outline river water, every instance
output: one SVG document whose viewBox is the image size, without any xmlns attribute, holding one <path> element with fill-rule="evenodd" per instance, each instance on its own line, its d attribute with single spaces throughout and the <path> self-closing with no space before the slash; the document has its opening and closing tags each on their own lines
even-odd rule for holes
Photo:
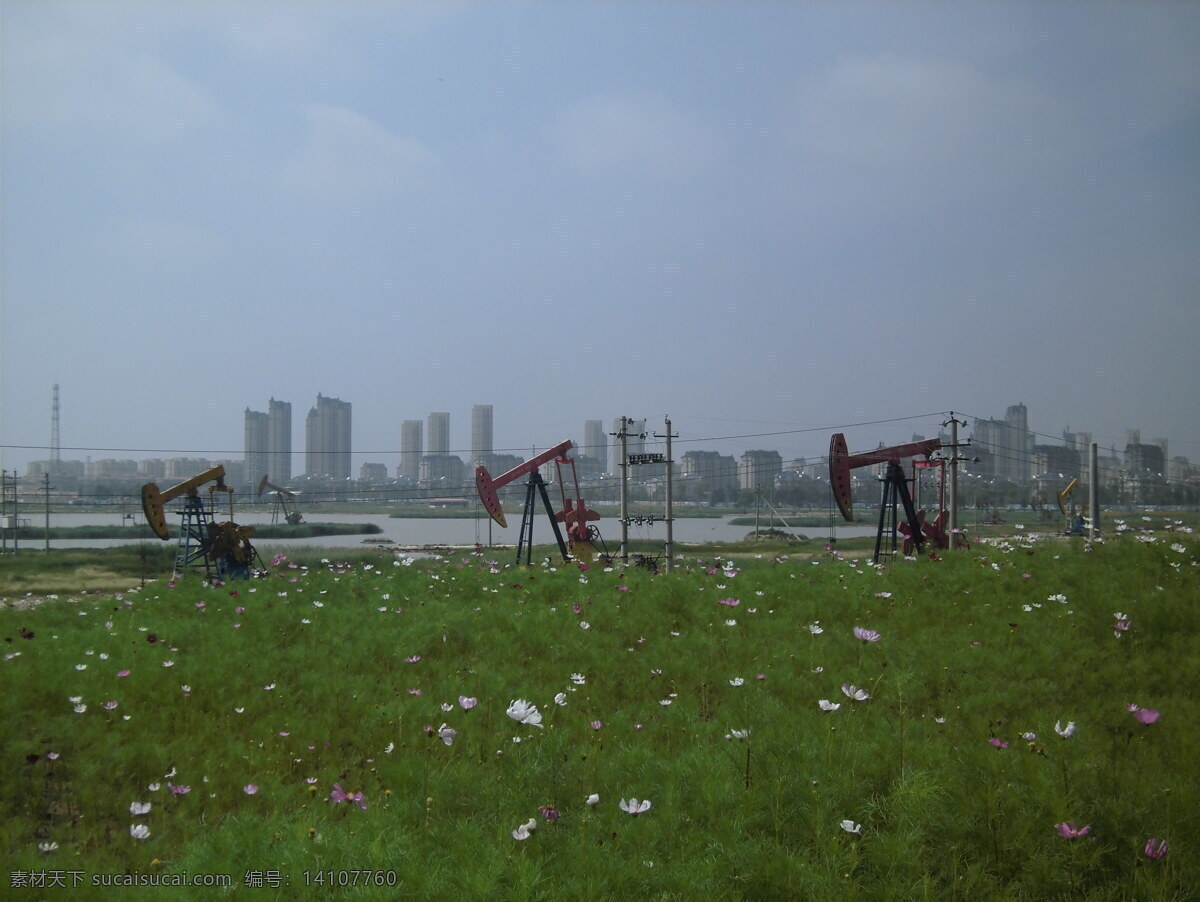
<svg viewBox="0 0 1200 902">
<path fill-rule="evenodd" d="M 307 516 L 313 522 L 374 524 L 382 529 L 380 533 L 294 539 L 278 538 L 256 540 L 255 544 L 261 546 L 305 545 L 319 547 L 357 547 L 365 544 L 381 544 L 381 540 L 404 547 L 431 545 L 467 546 L 476 545 L 515 546 L 519 538 L 521 516 L 509 514 L 509 527 L 501 528 L 488 518 L 392 518 L 386 515 L 332 514 Z M 753 530 L 752 526 L 734 525 L 729 522 L 732 518 L 689 518 L 675 519 L 673 537 L 677 543 L 738 542 Z M 50 527 L 95 525 L 130 526 L 144 524 L 143 515 L 115 513 L 50 513 Z M 50 548 L 108 547 L 148 540 L 141 536 L 127 539 L 51 539 Z M 659 519 L 652 523 L 630 524 L 628 536 L 631 541 L 666 541 L 666 523 Z M 620 543 L 620 526 L 615 517 L 603 517 L 598 523 L 602 537 L 613 551 Z M 876 534 L 876 527 L 860 524 L 848 525 L 838 520 L 835 536 L 843 538 Z M 238 511 L 237 522 L 242 525 L 269 525 L 272 517 L 266 512 Z M 534 544 L 553 544 L 553 534 L 543 514 L 534 523 Z M 828 539 L 829 527 L 802 527 L 792 532 L 815 539 Z M 34 550 L 45 548 L 45 539 L 22 540 L 20 548 Z M 179 531 L 178 515 L 167 515 L 173 542 Z M 45 524 L 44 516 L 31 516 L 29 524 L 36 529 Z M 765 516 L 759 524 L 764 529 L 771 525 Z"/>
</svg>

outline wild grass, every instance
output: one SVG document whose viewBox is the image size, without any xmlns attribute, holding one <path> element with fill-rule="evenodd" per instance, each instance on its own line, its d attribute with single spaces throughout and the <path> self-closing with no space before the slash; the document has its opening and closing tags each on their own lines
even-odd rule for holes
<svg viewBox="0 0 1200 902">
<path fill-rule="evenodd" d="M 1120 531 L 1097 545 L 1017 536 L 936 560 L 899 561 L 884 570 L 842 556 L 680 560 L 672 574 L 548 563 L 524 570 L 479 552 L 437 560 L 276 561 L 266 577 L 214 588 L 190 580 L 0 612 L 3 637 L 0 829 L 9 876 L 66 871 L 156 877 L 221 873 L 260 898 L 883 899 L 1187 899 L 1200 882 L 1197 706 L 1200 547 L 1169 521 Z M 515 698 L 537 705 L 542 725 L 519 723 L 506 712 Z M 162 890 L 162 898 L 211 898 L 234 891 L 188 887 Z M 146 887 L 104 889 L 102 898 L 146 898 Z M 1169 852 L 1159 860 L 1143 854 L 1149 837 L 1167 839 Z M 618 805 L 635 797 L 653 805 L 634 817 Z M 1161 713 L 1153 724 L 1136 720 L 1129 704 Z M 1076 839 L 1059 835 L 1067 821 L 1090 830 Z M 878 642 L 856 639 L 856 625 L 879 632 Z M 532 818 L 538 827 L 523 841 L 512 833 Z M 361 886 L 363 870 L 395 886 Z M 842 684 L 870 695 L 854 702 Z"/>
</svg>

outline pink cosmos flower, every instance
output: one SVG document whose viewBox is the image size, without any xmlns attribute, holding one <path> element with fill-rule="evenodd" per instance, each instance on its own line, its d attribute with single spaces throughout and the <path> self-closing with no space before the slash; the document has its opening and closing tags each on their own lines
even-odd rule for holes
<svg viewBox="0 0 1200 902">
<path fill-rule="evenodd" d="M 1155 860 L 1160 860 L 1166 856 L 1168 852 L 1168 844 L 1166 840 L 1155 837 L 1150 837 L 1146 842 L 1142 853 L 1148 858 Z"/>
<path fill-rule="evenodd" d="M 131 671 L 128 669 L 124 669 L 117 672 L 116 676 L 119 678 L 124 678 L 130 675 Z"/>
<path fill-rule="evenodd" d="M 348 793 L 344 790 L 339 783 L 335 783 L 330 795 L 331 800 L 335 802 L 343 802 L 350 801 L 354 802 L 363 810 L 367 809 L 363 792 Z"/>
<path fill-rule="evenodd" d="M 458 701 L 459 705 L 464 711 L 473 709 L 478 704 L 478 699 L 474 697 L 469 697 L 459 696 Z"/>
<path fill-rule="evenodd" d="M 1148 725 L 1157 721 L 1160 716 L 1160 712 L 1154 709 L 1147 709 L 1141 708 L 1136 705 L 1131 704 L 1126 707 L 1130 710 L 1136 720 L 1143 724 Z"/>
<path fill-rule="evenodd" d="M 258 785 L 252 784 L 248 784 L 243 787 L 243 792 L 248 795 L 253 795 L 257 793 L 259 789 Z"/>
<path fill-rule="evenodd" d="M 1009 743 L 1001 740 L 995 737 L 992 737 L 987 740 L 990 744 L 999 749 L 1006 749 L 1009 747 Z"/>
<path fill-rule="evenodd" d="M 1055 825 L 1061 837 L 1069 839 L 1077 838 L 1088 834 L 1091 829 L 1090 825 L 1080 827 L 1073 822 L 1069 821 Z"/>
<path fill-rule="evenodd" d="M 603 726 L 603 722 L 599 720 L 595 720 L 590 723 L 590 727 L 594 730 L 599 731 Z"/>
<path fill-rule="evenodd" d="M 718 604 L 735 607 L 741 604 L 739 599 L 730 597 L 716 600 Z"/>
<path fill-rule="evenodd" d="M 881 639 L 881 635 L 876 631 L 856 626 L 852 630 L 855 638 L 865 642 L 876 642 Z"/>
<path fill-rule="evenodd" d="M 171 793 L 175 795 L 184 795 L 190 792 L 190 786 L 176 785 L 168 782 L 168 788 Z"/>
<path fill-rule="evenodd" d="M 404 659 L 406 663 L 418 663 L 421 659 L 421 655 L 412 655 Z"/>
</svg>

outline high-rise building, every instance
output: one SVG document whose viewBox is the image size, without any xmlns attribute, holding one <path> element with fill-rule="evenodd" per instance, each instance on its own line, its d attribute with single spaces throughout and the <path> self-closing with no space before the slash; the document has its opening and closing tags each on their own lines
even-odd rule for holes
<svg viewBox="0 0 1200 902">
<path fill-rule="evenodd" d="M 603 471 L 608 459 L 608 448 L 607 435 L 604 430 L 602 421 L 598 419 L 585 420 L 583 444 L 579 451 L 580 456 L 598 461 L 599 470 Z"/>
<path fill-rule="evenodd" d="M 290 402 L 278 401 L 272 397 L 269 401 L 267 416 L 267 468 L 264 472 L 269 474 L 271 481 L 279 485 L 285 485 L 292 478 L 292 406 Z M 252 469 L 248 474 L 248 478 L 256 478 Z"/>
<path fill-rule="evenodd" d="M 488 464 L 493 452 L 493 405 L 476 405 L 472 407 L 471 416 L 471 442 L 470 465 Z"/>
<path fill-rule="evenodd" d="M 1011 457 L 1009 461 L 1010 466 L 1009 477 L 1015 482 L 1021 483 L 1027 481 L 1032 474 L 1031 469 L 1032 436 L 1028 430 L 1028 418 L 1027 409 L 1023 402 L 1006 408 L 1005 422 L 1009 430 L 1008 438 Z"/>
<path fill-rule="evenodd" d="M 336 479 L 349 479 L 351 474 L 351 404 L 338 399 L 325 397 L 318 393 L 316 406 L 310 409 L 306 419 L 306 473 L 315 476 L 327 476 Z"/>
<path fill-rule="evenodd" d="M 268 413 L 250 410 L 247 406 L 244 413 L 244 467 L 251 480 L 260 479 L 269 472 L 268 456 L 267 452 L 269 428 Z"/>
<path fill-rule="evenodd" d="M 423 452 L 423 431 L 424 423 L 420 420 L 404 420 L 401 425 L 401 456 L 399 468 L 399 475 L 415 482 L 419 479 L 420 469 L 420 462 Z"/>
<path fill-rule="evenodd" d="M 244 455 L 243 463 L 247 484 L 255 484 L 264 476 L 268 476 L 272 482 L 282 485 L 291 479 L 291 404 L 270 398 L 268 413 L 245 409 Z"/>
<path fill-rule="evenodd" d="M 446 412 L 431 412 L 428 417 L 428 447 L 427 454 L 432 455 L 445 455 L 450 453 L 450 414 Z"/>
</svg>

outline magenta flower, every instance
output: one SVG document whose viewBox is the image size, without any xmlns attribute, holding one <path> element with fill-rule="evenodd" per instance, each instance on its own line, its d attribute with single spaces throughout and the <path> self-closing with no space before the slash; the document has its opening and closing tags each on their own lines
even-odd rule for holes
<svg viewBox="0 0 1200 902">
<path fill-rule="evenodd" d="M 999 749 L 1006 749 L 1009 747 L 1009 743 L 1000 739 L 995 737 L 992 737 L 987 740 L 990 744 Z"/>
<path fill-rule="evenodd" d="M 124 669 L 117 672 L 116 676 L 119 678 L 124 678 L 130 675 L 131 671 L 128 669 Z"/>
<path fill-rule="evenodd" d="M 343 802 L 350 801 L 354 802 L 363 810 L 367 809 L 363 792 L 348 793 L 344 790 L 339 783 L 335 783 L 330 795 L 331 800 L 335 802 Z"/>
<path fill-rule="evenodd" d="M 421 660 L 421 656 L 417 655 L 412 655 L 404 659 L 406 663 L 416 663 Z"/>
<path fill-rule="evenodd" d="M 718 604 L 735 607 L 741 604 L 739 599 L 730 597 L 716 600 Z"/>
<path fill-rule="evenodd" d="M 176 785 L 168 782 L 168 788 L 171 793 L 175 795 L 184 795 L 190 792 L 190 786 Z"/>
<path fill-rule="evenodd" d="M 243 792 L 248 795 L 252 795 L 256 794 L 259 790 L 258 786 L 254 784 L 248 784 L 243 787 Z"/>
<path fill-rule="evenodd" d="M 561 814 L 553 806 L 540 806 L 538 810 L 544 819 L 550 822 L 554 822 L 558 820 Z"/>
<path fill-rule="evenodd" d="M 881 635 L 876 631 L 856 626 L 852 630 L 855 638 L 865 642 L 876 642 L 881 639 Z"/>
<path fill-rule="evenodd" d="M 1090 825 L 1080 827 L 1073 822 L 1069 821 L 1055 825 L 1061 837 L 1069 839 L 1077 838 L 1088 834 L 1091 829 Z"/>
<path fill-rule="evenodd" d="M 1141 723 L 1147 725 L 1154 723 L 1159 719 L 1160 715 L 1159 711 L 1152 709 L 1146 709 L 1131 705 L 1133 717 Z"/>
<path fill-rule="evenodd" d="M 1168 844 L 1166 840 L 1154 837 L 1150 837 L 1146 842 L 1143 852 L 1146 857 L 1155 860 L 1160 860 L 1166 856 L 1168 852 Z"/>
<path fill-rule="evenodd" d="M 603 725 L 602 721 L 598 720 L 594 720 L 589 724 L 592 729 L 597 731 L 601 729 Z"/>
</svg>

